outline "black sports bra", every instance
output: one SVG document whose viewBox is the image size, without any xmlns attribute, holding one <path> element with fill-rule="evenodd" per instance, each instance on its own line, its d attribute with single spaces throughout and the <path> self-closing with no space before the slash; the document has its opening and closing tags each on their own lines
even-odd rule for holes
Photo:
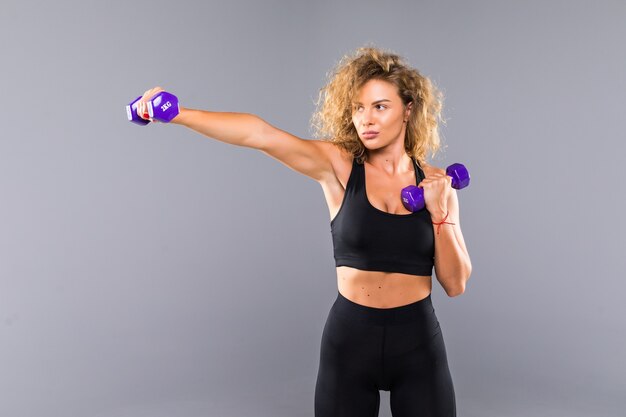
<svg viewBox="0 0 626 417">
<path fill-rule="evenodd" d="M 394 214 L 385 212 L 372 206 L 367 197 L 365 186 L 365 170 L 363 164 L 359 164 L 353 159 L 352 169 L 346 188 L 342 204 L 337 214 L 330 222 L 336 266 L 349 266 L 357 269 L 374 271 L 395 272 L 431 277 L 434 264 L 434 233 L 430 213 L 425 209 L 408 214 Z M 425 176 L 421 168 L 412 157 L 416 175 L 417 185 Z"/>
</svg>

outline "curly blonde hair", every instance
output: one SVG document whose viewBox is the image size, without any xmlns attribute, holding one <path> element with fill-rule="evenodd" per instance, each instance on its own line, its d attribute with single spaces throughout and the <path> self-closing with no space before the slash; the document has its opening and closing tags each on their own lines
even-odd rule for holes
<svg viewBox="0 0 626 417">
<path fill-rule="evenodd" d="M 316 104 L 317 108 L 310 120 L 316 137 L 334 143 L 349 152 L 361 165 L 367 158 L 366 149 L 360 140 L 352 119 L 352 102 L 358 91 L 368 80 L 375 79 L 386 81 L 395 85 L 405 108 L 411 101 L 413 103 L 406 129 L 405 148 L 407 154 L 423 165 L 430 150 L 432 158 L 441 147 L 441 142 L 438 126 L 440 121 L 445 124 L 441 116 L 443 104 L 443 95 L 429 78 L 425 77 L 417 70 L 407 65 L 403 58 L 396 54 L 373 46 L 362 46 L 350 55 L 344 55 L 334 69 L 328 75 L 330 81 L 320 90 Z"/>
</svg>

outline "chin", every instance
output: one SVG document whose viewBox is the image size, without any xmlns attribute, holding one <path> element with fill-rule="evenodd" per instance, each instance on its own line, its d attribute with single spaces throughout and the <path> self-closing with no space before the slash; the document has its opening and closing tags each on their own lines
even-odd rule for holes
<svg viewBox="0 0 626 417">
<path fill-rule="evenodd" d="M 368 147 L 368 145 L 371 146 L 375 146 L 376 143 L 378 143 L 378 136 L 377 138 L 371 139 L 361 139 L 361 143 L 365 146 Z"/>
<path fill-rule="evenodd" d="M 362 142 L 364 147 L 369 150 L 376 150 L 385 147 L 385 144 L 378 141 L 374 139 L 375 140 L 368 140 L 364 142 Z"/>
</svg>

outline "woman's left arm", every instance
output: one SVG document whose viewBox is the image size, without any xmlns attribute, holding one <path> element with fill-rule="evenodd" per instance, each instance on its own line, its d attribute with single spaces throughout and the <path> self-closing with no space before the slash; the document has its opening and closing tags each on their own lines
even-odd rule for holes
<svg viewBox="0 0 626 417">
<path fill-rule="evenodd" d="M 452 188 L 447 201 L 447 207 L 441 207 L 441 210 L 431 214 L 432 222 L 440 222 L 444 219 L 447 210 L 449 216 L 445 219 L 446 223 L 439 225 L 433 225 L 434 229 L 435 243 L 435 255 L 434 260 L 435 272 L 438 280 L 446 292 L 448 296 L 453 297 L 460 295 L 465 291 L 466 283 L 469 279 L 472 269 L 470 258 L 463 237 L 459 220 L 459 205 L 456 190 Z"/>
</svg>

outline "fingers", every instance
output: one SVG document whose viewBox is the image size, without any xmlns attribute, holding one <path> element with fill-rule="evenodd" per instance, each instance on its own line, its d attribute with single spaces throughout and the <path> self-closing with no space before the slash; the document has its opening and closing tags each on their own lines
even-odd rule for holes
<svg viewBox="0 0 626 417">
<path fill-rule="evenodd" d="M 451 186 L 452 182 L 452 177 L 449 176 L 444 174 L 434 174 L 424 179 L 416 186 L 424 188 L 424 186 L 428 186 L 429 187 L 433 185 L 435 183 L 442 181 Z"/>
<path fill-rule="evenodd" d="M 147 103 L 155 96 L 165 90 L 159 86 L 150 89 L 145 91 L 141 98 L 137 103 L 137 114 L 140 118 L 154 122 L 156 122 L 156 120 L 150 118 L 148 110 L 148 106 Z"/>
<path fill-rule="evenodd" d="M 137 104 L 137 113 L 140 118 L 148 120 L 149 119 L 149 115 L 147 110 L 147 106 L 146 102 L 142 101 L 144 99 L 140 99 L 140 100 Z"/>
</svg>

